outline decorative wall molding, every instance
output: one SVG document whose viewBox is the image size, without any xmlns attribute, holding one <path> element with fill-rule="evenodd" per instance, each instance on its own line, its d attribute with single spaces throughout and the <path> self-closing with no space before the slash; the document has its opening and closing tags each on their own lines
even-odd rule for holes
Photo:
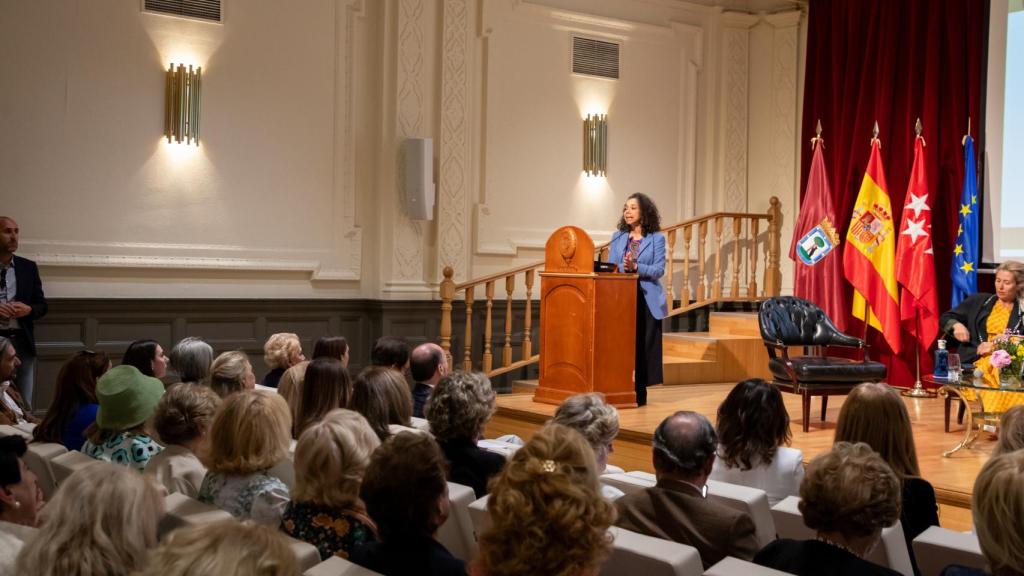
<svg viewBox="0 0 1024 576">
<path fill-rule="evenodd" d="M 722 99 L 725 104 L 722 120 L 722 143 L 721 156 L 722 178 L 722 204 L 717 207 L 729 211 L 746 211 L 747 195 L 747 151 L 749 122 L 748 105 L 749 83 L 748 55 L 749 51 L 749 28 L 760 19 L 754 15 L 727 12 L 722 15 Z"/>
<path fill-rule="evenodd" d="M 443 17 L 440 144 L 438 211 L 438 264 L 439 272 L 446 266 L 453 267 L 456 281 L 464 280 L 471 271 L 470 250 L 471 237 L 469 203 L 472 174 L 472 157 L 470 149 L 472 119 L 469 92 L 471 73 L 469 64 L 472 60 L 470 50 L 470 9 L 468 0 L 448 0 L 444 2 Z"/>
<path fill-rule="evenodd" d="M 679 165 L 677 179 L 677 212 L 675 219 L 680 221 L 693 216 L 696 209 L 697 179 L 697 145 L 700 81 L 700 74 L 703 64 L 703 44 L 704 36 L 702 28 L 692 25 L 673 22 L 672 27 L 676 34 L 680 55 L 679 82 L 679 116 L 678 125 Z"/>
<path fill-rule="evenodd" d="M 404 152 L 403 141 L 407 138 L 426 136 L 424 124 L 426 101 L 424 85 L 424 60 L 427 47 L 424 43 L 423 26 L 424 0 L 398 0 L 396 104 L 396 187 L 394 191 L 396 198 L 393 223 L 393 252 L 391 274 L 392 281 L 424 280 L 423 232 L 418 224 L 410 220 L 404 210 Z"/>
</svg>

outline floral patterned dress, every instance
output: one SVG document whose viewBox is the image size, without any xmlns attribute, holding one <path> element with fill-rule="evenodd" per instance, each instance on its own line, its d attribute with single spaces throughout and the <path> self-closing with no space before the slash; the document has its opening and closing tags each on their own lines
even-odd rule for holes
<svg viewBox="0 0 1024 576">
<path fill-rule="evenodd" d="M 349 554 L 356 546 L 377 541 L 376 526 L 360 505 L 350 508 L 340 509 L 307 501 L 293 501 L 288 503 L 282 518 L 281 529 L 290 536 L 304 541 L 317 547 L 322 561 L 334 555 L 347 559 Z"/>
<path fill-rule="evenodd" d="M 280 523 L 282 514 L 289 500 L 289 489 L 281 480 L 263 471 L 245 475 L 234 475 L 210 471 L 206 474 L 199 491 L 199 501 L 214 505 L 230 513 L 240 520 L 250 519 L 257 523 L 269 526 L 276 526 Z"/>
<path fill-rule="evenodd" d="M 122 432 L 113 435 L 100 445 L 94 444 L 88 440 L 82 445 L 81 452 L 95 459 L 132 467 L 140 471 L 144 470 L 150 459 L 157 454 L 163 451 L 163 447 L 150 437 L 145 435 Z"/>
</svg>

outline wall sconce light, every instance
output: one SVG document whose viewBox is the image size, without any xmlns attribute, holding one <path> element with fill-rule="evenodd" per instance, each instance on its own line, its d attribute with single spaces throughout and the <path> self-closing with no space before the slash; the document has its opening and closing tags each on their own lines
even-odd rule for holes
<svg viewBox="0 0 1024 576">
<path fill-rule="evenodd" d="M 184 65 L 179 64 L 176 68 L 173 62 L 169 67 L 166 74 L 165 105 L 165 126 L 164 133 L 169 143 L 173 141 L 177 143 L 199 144 L 199 124 L 201 105 L 200 101 L 201 87 L 201 67 L 196 67 L 194 71 L 190 64 L 186 70 Z"/>
<path fill-rule="evenodd" d="M 608 131 L 606 114 L 588 114 L 583 124 L 583 170 L 590 176 L 605 176 L 607 165 Z"/>
</svg>

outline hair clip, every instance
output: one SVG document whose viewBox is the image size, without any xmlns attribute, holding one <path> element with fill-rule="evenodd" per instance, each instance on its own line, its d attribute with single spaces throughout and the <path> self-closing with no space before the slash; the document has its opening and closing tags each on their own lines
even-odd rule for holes
<svg viewBox="0 0 1024 576">
<path fill-rule="evenodd" d="M 542 462 L 542 470 L 547 473 L 551 473 L 556 471 L 556 464 L 553 460 L 547 459 Z"/>
</svg>

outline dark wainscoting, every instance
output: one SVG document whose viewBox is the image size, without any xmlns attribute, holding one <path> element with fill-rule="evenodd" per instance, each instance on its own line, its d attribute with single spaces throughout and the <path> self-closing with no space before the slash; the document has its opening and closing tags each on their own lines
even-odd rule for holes
<svg viewBox="0 0 1024 576">
<path fill-rule="evenodd" d="M 403 337 L 413 346 L 423 342 L 440 340 L 440 301 L 316 300 L 247 300 L 51 299 L 48 315 L 37 324 L 36 333 L 39 354 L 34 405 L 36 409 L 45 409 L 52 399 L 56 377 L 63 362 L 80 349 L 90 349 L 107 353 L 116 365 L 130 341 L 148 338 L 156 339 L 168 351 L 178 341 L 187 336 L 203 337 L 218 353 L 229 350 L 243 350 L 249 355 L 259 381 L 268 370 L 262 359 L 262 346 L 269 335 L 279 332 L 293 332 L 299 335 L 305 352 L 309 354 L 316 339 L 325 335 L 342 335 L 350 344 L 350 371 L 353 375 L 368 364 L 372 342 L 384 334 Z M 493 331 L 491 344 L 496 366 L 500 363 L 505 337 L 505 301 L 495 301 L 492 314 Z M 454 305 L 452 350 L 456 366 L 462 366 L 465 334 L 465 308 Z M 474 305 L 473 329 L 475 366 L 479 366 L 484 340 L 483 333 L 486 310 L 482 302 Z M 513 301 L 513 360 L 520 359 L 525 301 Z M 514 379 L 537 377 L 535 371 L 521 370 L 493 382 L 498 390 L 508 389 Z M 538 351 L 539 308 L 535 300 L 533 307 L 533 349 Z"/>
</svg>

